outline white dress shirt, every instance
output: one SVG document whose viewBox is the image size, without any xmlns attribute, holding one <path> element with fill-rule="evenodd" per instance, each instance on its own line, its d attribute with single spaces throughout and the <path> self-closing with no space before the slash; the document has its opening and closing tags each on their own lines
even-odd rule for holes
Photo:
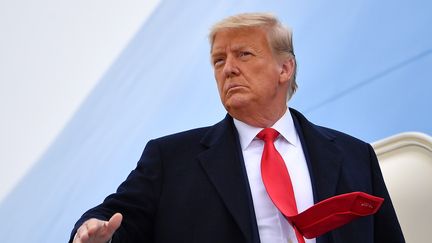
<svg viewBox="0 0 432 243">
<path fill-rule="evenodd" d="M 294 230 L 277 208 L 272 202 L 267 193 L 262 180 L 260 167 L 262 154 L 265 142 L 255 137 L 263 128 L 254 127 L 235 119 L 233 120 L 238 132 L 247 174 L 252 196 L 253 202 L 261 243 L 280 243 L 297 242 L 296 236 Z M 298 134 L 295 128 L 291 114 L 287 108 L 287 112 L 272 127 L 280 133 L 274 143 L 276 148 L 283 158 L 288 169 L 293 186 L 297 206 L 299 213 L 310 207 L 314 204 L 313 195 L 310 177 L 306 161 Z M 306 239 L 306 243 L 315 243 L 315 239 Z"/>
</svg>

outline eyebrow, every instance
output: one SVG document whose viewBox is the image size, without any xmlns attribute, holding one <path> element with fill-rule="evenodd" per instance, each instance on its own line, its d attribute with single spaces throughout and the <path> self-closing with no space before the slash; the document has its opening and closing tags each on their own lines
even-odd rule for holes
<svg viewBox="0 0 432 243">
<path fill-rule="evenodd" d="M 246 48 L 250 48 L 255 49 L 251 46 L 250 46 L 242 44 L 236 44 L 238 45 L 233 45 L 230 49 L 235 52 Z M 211 51 L 211 55 L 219 55 L 225 53 L 225 49 L 223 48 L 213 48 Z"/>
<path fill-rule="evenodd" d="M 219 50 L 212 49 L 210 53 L 212 56 L 215 55 L 219 55 L 225 53 L 223 50 L 217 49 Z"/>
</svg>

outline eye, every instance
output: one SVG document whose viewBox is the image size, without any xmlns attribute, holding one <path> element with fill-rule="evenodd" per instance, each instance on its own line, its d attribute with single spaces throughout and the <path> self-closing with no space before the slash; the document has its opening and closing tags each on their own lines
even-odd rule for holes
<svg viewBox="0 0 432 243">
<path fill-rule="evenodd" d="M 222 58 L 215 58 L 213 61 L 213 66 L 216 67 L 223 65 L 224 61 L 224 59 Z"/>
<path fill-rule="evenodd" d="M 254 55 L 250 52 L 248 51 L 242 51 L 240 52 L 239 53 L 239 57 L 243 59 L 249 58 L 250 57 Z"/>
</svg>

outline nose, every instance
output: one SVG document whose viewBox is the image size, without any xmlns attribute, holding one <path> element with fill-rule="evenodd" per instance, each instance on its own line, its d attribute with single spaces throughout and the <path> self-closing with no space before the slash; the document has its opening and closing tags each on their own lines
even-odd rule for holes
<svg viewBox="0 0 432 243">
<path fill-rule="evenodd" d="M 239 75 L 240 72 L 236 62 L 235 58 L 231 57 L 233 56 L 228 56 L 225 61 L 225 64 L 223 70 L 224 75 L 226 78 L 233 77 Z"/>
</svg>

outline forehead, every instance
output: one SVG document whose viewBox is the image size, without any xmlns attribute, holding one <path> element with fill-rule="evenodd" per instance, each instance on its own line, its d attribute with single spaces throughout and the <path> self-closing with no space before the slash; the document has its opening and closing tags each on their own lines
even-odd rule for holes
<svg viewBox="0 0 432 243">
<path fill-rule="evenodd" d="M 257 27 L 246 27 L 248 28 L 225 29 L 217 32 L 214 37 L 211 53 L 219 52 L 224 51 L 228 48 L 231 49 L 235 49 L 245 47 L 250 47 L 263 48 L 269 46 L 267 37 L 267 33 L 265 29 Z"/>
</svg>

